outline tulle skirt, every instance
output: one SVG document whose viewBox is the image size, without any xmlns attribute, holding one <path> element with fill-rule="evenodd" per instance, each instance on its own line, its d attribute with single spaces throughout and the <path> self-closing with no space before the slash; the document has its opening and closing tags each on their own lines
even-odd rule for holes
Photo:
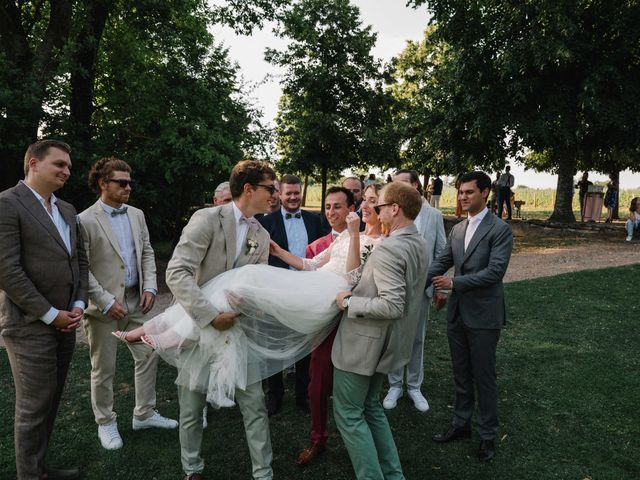
<svg viewBox="0 0 640 480">
<path fill-rule="evenodd" d="M 180 304 L 175 304 L 144 324 L 145 334 L 152 335 L 158 346 L 157 352 L 163 359 L 177 368 L 176 384 L 204 393 L 211 404 L 220 407 L 234 405 L 234 392 L 283 370 L 308 354 L 327 337 L 334 327 L 341 313 L 335 302 L 336 293 L 351 289 L 345 278 L 328 271 L 296 271 L 263 265 L 249 265 L 224 272 L 202 286 L 203 293 L 220 312 L 232 311 L 240 313 L 233 327 L 225 331 L 216 330 L 211 325 L 201 328 L 195 324 Z"/>
</svg>

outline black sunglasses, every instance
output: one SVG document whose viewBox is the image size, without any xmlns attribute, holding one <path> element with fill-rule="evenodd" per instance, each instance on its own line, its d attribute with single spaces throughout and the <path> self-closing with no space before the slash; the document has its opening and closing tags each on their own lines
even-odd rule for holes
<svg viewBox="0 0 640 480">
<path fill-rule="evenodd" d="M 255 184 L 251 184 L 252 186 L 265 188 L 269 193 L 271 195 L 278 191 L 274 185 L 264 185 L 257 183 Z"/>
<path fill-rule="evenodd" d="M 393 203 L 386 203 L 373 206 L 373 208 L 377 215 L 381 214 L 380 213 L 380 208 L 386 206 L 392 205 L 395 203 L 391 202 Z"/>
<path fill-rule="evenodd" d="M 134 182 L 133 180 L 121 179 L 108 179 L 107 182 L 113 182 L 118 183 L 121 188 L 125 188 L 128 186 L 134 187 Z"/>
</svg>

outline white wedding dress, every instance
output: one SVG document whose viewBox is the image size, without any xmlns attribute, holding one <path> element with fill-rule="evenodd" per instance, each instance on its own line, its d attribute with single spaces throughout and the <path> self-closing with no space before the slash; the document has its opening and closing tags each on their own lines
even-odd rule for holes
<svg viewBox="0 0 640 480">
<path fill-rule="evenodd" d="M 166 361 L 178 368 L 176 384 L 204 393 L 211 404 L 219 407 L 234 406 L 234 392 L 283 370 L 308 354 L 329 335 L 338 319 L 340 311 L 335 302 L 337 293 L 352 289 L 359 280 L 362 266 L 347 273 L 346 263 L 349 246 L 349 235 L 345 230 L 329 248 L 312 259 L 304 260 L 304 272 L 263 265 L 247 265 L 224 272 L 203 285 L 202 290 L 219 312 L 232 311 L 240 313 L 233 327 L 225 331 L 216 330 L 210 325 L 202 329 L 193 322 L 181 305 L 177 303 L 144 324 L 145 334 L 152 335 L 159 347 L 156 352 Z M 360 246 L 362 263 L 380 239 L 361 234 Z"/>
</svg>

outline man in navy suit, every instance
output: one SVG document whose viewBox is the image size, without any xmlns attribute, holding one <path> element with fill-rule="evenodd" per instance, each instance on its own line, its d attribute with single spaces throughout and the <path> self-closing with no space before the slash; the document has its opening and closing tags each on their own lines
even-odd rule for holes
<svg viewBox="0 0 640 480">
<path fill-rule="evenodd" d="M 284 249 L 304 259 L 307 245 L 319 238 L 323 235 L 320 217 L 316 214 L 300 209 L 301 203 L 301 179 L 294 175 L 284 175 L 280 182 L 280 192 L 281 208 L 258 219 L 264 228 L 269 232 L 271 239 Z M 309 355 L 296 363 L 296 404 L 303 408 L 307 409 L 307 389 L 309 381 L 308 371 L 309 367 Z M 284 389 L 282 373 L 278 373 L 268 379 L 267 409 L 270 416 L 278 412 L 282 404 Z M 269 255 L 269 264 L 282 268 L 292 268 L 280 259 Z"/>
</svg>

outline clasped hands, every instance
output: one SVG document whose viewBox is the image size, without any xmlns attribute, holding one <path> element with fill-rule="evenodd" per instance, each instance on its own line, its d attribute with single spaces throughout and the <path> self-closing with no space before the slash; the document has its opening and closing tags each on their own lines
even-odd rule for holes
<svg viewBox="0 0 640 480">
<path fill-rule="evenodd" d="M 433 302 L 436 310 L 441 310 L 445 306 L 447 299 L 447 294 L 443 292 L 449 290 L 453 290 L 453 282 L 452 278 L 445 276 L 436 276 L 432 278 L 432 284 L 436 290 L 433 297 Z"/>
<path fill-rule="evenodd" d="M 77 329 L 80 325 L 81 320 L 83 315 L 83 311 L 80 307 L 75 307 L 68 311 L 64 310 L 60 310 L 55 318 L 52 322 L 51 325 L 58 330 L 62 332 L 67 333 L 71 332 Z"/>
</svg>

